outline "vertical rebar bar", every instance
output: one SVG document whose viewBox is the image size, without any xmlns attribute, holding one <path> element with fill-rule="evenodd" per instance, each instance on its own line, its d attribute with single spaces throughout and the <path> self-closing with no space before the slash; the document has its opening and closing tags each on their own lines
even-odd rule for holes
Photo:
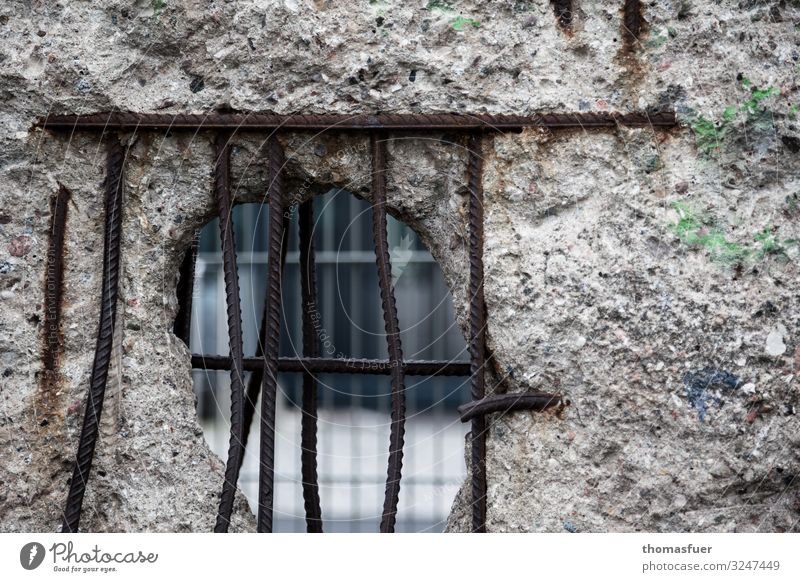
<svg viewBox="0 0 800 582">
<path fill-rule="evenodd" d="M 227 317 L 231 364 L 230 374 L 231 386 L 231 423 L 229 449 L 224 482 L 214 532 L 223 533 L 228 531 L 236 490 L 243 444 L 244 385 L 242 319 L 234 231 L 232 216 L 233 203 L 230 191 L 230 133 L 220 131 L 215 138 L 215 152 L 214 187 L 217 201 L 227 308 Z"/>
<path fill-rule="evenodd" d="M 391 419 L 389 456 L 384 504 L 380 528 L 381 533 L 394 533 L 402 469 L 405 423 L 405 394 L 403 361 L 396 304 L 392 282 L 391 267 L 387 235 L 386 200 L 386 140 L 384 134 L 372 133 L 370 137 L 372 156 L 372 223 L 382 305 L 391 371 Z"/>
<path fill-rule="evenodd" d="M 261 389 L 263 374 L 263 369 L 259 368 L 251 373 L 246 390 L 243 435 L 243 444 L 241 454 L 240 465 L 244 463 L 244 458 L 257 402 Z M 269 293 L 265 293 L 262 315 L 254 358 L 263 358 L 267 331 L 267 315 L 269 307 Z M 282 249 L 281 254 L 281 273 L 284 272 L 288 243 L 290 216 L 284 212 Z"/>
<path fill-rule="evenodd" d="M 625 0 L 623 10 L 623 36 L 630 49 L 634 49 L 641 33 L 642 25 L 642 9 L 641 0 Z"/>
<path fill-rule="evenodd" d="M 65 233 L 68 207 L 71 196 L 70 191 L 60 184 L 59 189 L 51 204 L 51 220 L 45 279 L 44 326 L 44 337 L 42 361 L 43 367 L 41 382 L 42 413 L 49 414 L 55 405 L 58 382 L 58 362 L 61 350 L 61 318 L 63 287 L 64 253 Z"/>
<path fill-rule="evenodd" d="M 569 29 L 572 25 L 573 13 L 572 0 L 552 0 L 554 12 L 560 26 L 565 29 Z"/>
<path fill-rule="evenodd" d="M 301 470 L 304 504 L 308 533 L 322 533 L 322 522 L 317 469 L 317 435 L 318 389 L 316 378 L 314 374 L 306 370 L 303 374 L 302 394 L 301 445 Z M 302 303 L 303 357 L 319 357 L 320 352 L 314 317 L 317 312 L 317 288 L 314 239 L 313 241 L 314 221 L 313 199 L 301 203 L 299 211 L 300 271 Z"/>
<path fill-rule="evenodd" d="M 78 532 L 83 500 L 92 465 L 104 400 L 112 349 L 118 296 L 122 227 L 122 212 L 124 181 L 123 169 L 126 152 L 117 138 L 112 138 L 109 145 L 105 183 L 105 222 L 102 285 L 99 322 L 95 353 L 85 411 L 73 473 L 62 522 L 61 532 Z"/>
<path fill-rule="evenodd" d="M 477 401 L 485 396 L 484 372 L 485 356 L 485 310 L 483 280 L 483 236 L 482 139 L 480 134 L 471 134 L 468 139 L 469 232 L 470 280 L 470 340 L 469 344 L 470 360 L 471 390 L 472 401 Z M 472 496 L 472 532 L 486 532 L 486 418 L 481 415 L 471 421 L 471 474 Z"/>
<path fill-rule="evenodd" d="M 268 140 L 269 162 L 268 180 L 269 184 L 268 273 L 267 291 L 268 297 L 268 308 L 266 316 L 266 340 L 264 350 L 264 372 L 262 380 L 261 403 L 261 426 L 259 478 L 259 495 L 257 525 L 257 531 L 268 533 L 273 529 L 275 415 L 277 393 L 278 359 L 280 332 L 281 290 L 281 248 L 284 235 L 284 197 L 282 175 L 284 156 L 282 148 L 274 134 Z"/>
</svg>

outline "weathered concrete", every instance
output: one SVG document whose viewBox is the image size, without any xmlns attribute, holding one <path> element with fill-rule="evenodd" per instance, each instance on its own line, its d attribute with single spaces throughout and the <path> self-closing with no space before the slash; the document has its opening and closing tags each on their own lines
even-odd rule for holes
<svg viewBox="0 0 800 582">
<path fill-rule="evenodd" d="M 494 390 L 555 389 L 564 391 L 573 403 L 561 416 L 521 413 L 493 419 L 488 449 L 490 531 L 636 530 L 782 531 L 798 529 L 798 336 L 798 230 L 800 181 L 797 78 L 800 11 L 796 2 L 659 1 L 645 7 L 646 33 L 634 48 L 622 42 L 620 3 L 581 0 L 571 34 L 559 30 L 549 2 L 459 2 L 453 11 L 385 2 L 158 2 L 62 3 L 7 2 L 0 9 L 0 141 L 0 289 L 1 311 L 0 528 L 13 531 L 55 529 L 65 493 L 94 346 L 101 274 L 103 153 L 93 136 L 56 136 L 29 129 L 33 119 L 49 111 L 79 113 L 116 108 L 143 111 L 204 111 L 220 107 L 284 112 L 441 111 L 531 112 L 675 107 L 685 126 L 667 134 L 641 130 L 497 136 L 486 148 L 486 294 Z M 126 183 L 124 259 L 115 372 L 83 525 L 90 530 L 210 531 L 222 477 L 222 462 L 209 453 L 195 419 L 187 350 L 170 334 L 178 260 L 195 230 L 212 217 L 210 136 L 137 136 L 133 141 Z M 392 211 L 416 229 L 443 268 L 463 326 L 466 313 L 466 245 L 463 147 L 450 135 L 442 141 L 398 140 L 389 145 L 389 201 Z M 60 391 L 54 403 L 43 410 L 39 403 L 45 260 L 48 246 L 49 202 L 59 182 L 71 189 Z M 336 184 L 368 197 L 368 155 L 364 139 L 296 136 L 286 137 L 292 193 L 299 199 Z M 237 140 L 232 169 L 240 200 L 261 200 L 264 190 L 262 135 Z M 467 497 L 457 497 L 449 529 L 467 529 Z M 253 527 L 240 500 L 235 530 Z"/>
</svg>

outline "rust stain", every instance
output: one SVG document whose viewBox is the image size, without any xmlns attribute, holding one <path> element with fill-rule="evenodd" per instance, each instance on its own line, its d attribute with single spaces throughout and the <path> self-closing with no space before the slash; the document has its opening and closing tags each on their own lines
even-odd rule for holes
<svg viewBox="0 0 800 582">
<path fill-rule="evenodd" d="M 623 27 L 622 31 L 623 39 L 630 51 L 634 50 L 643 29 L 644 21 L 642 15 L 641 0 L 625 0 L 623 11 Z"/>
<path fill-rule="evenodd" d="M 70 190 L 60 184 L 58 192 L 51 202 L 51 214 L 50 237 L 46 264 L 45 283 L 44 324 L 42 354 L 42 370 L 36 408 L 39 417 L 43 417 L 41 421 L 42 426 L 46 426 L 48 422 L 47 417 L 52 416 L 57 409 L 58 394 L 60 385 L 59 362 L 63 340 L 61 325 L 61 316 L 63 300 L 63 277 L 65 253 L 64 245 L 67 210 L 71 196 Z"/>
<path fill-rule="evenodd" d="M 567 33 L 570 33 L 572 28 L 573 14 L 573 4 L 572 0 L 551 0 L 555 16 L 558 23 L 562 30 Z"/>
<path fill-rule="evenodd" d="M 621 20 L 620 31 L 622 42 L 615 60 L 617 64 L 627 69 L 628 74 L 626 78 L 632 88 L 638 85 L 643 78 L 647 68 L 645 63 L 637 54 L 642 45 L 642 39 L 647 31 L 647 21 L 643 18 L 641 0 L 625 0 L 621 12 Z"/>
</svg>

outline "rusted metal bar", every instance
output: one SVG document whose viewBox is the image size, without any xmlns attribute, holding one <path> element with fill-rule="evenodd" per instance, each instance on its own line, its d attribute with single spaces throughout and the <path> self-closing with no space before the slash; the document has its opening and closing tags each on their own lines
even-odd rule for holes
<svg viewBox="0 0 800 582">
<path fill-rule="evenodd" d="M 384 504 L 380 528 L 381 533 L 394 533 L 402 469 L 405 423 L 405 392 L 402 350 L 396 304 L 392 282 L 390 257 L 388 245 L 386 207 L 386 140 L 384 134 L 372 133 L 370 137 L 372 156 L 372 223 L 381 299 L 391 368 L 391 419 L 389 456 Z"/>
<path fill-rule="evenodd" d="M 194 286 L 195 269 L 198 246 L 198 241 L 195 239 L 187 250 L 182 261 L 179 272 L 179 277 L 176 291 L 178 300 L 178 311 L 175 321 L 173 330 L 174 334 L 182 340 L 188 348 L 191 337 L 191 327 L 192 305 Z"/>
<path fill-rule="evenodd" d="M 625 0 L 623 11 L 623 35 L 627 43 L 631 47 L 637 42 L 641 32 L 642 25 L 641 4 L 641 0 Z"/>
<path fill-rule="evenodd" d="M 555 407 L 564 405 L 563 397 L 557 394 L 538 392 L 531 392 L 527 393 L 493 394 L 485 397 L 480 400 L 467 403 L 458 407 L 461 421 L 466 422 L 492 413 L 524 410 L 543 411 Z"/>
<path fill-rule="evenodd" d="M 469 236 L 470 276 L 470 340 L 469 345 L 470 359 L 471 393 L 473 402 L 485 397 L 485 334 L 486 318 L 484 298 L 483 237 L 482 137 L 477 134 L 471 134 L 468 139 Z M 471 442 L 472 531 L 481 533 L 486 531 L 486 421 L 482 415 L 472 419 L 470 436 Z"/>
<path fill-rule="evenodd" d="M 266 315 L 266 341 L 264 349 L 264 374 L 262 379 L 261 404 L 261 426 L 259 478 L 259 496 L 257 522 L 257 531 L 267 533 L 271 532 L 273 527 L 274 473 L 274 448 L 275 414 L 278 370 L 278 354 L 280 334 L 281 286 L 281 246 L 284 235 L 283 216 L 285 202 L 282 173 L 284 163 L 284 154 L 282 148 L 274 134 L 268 140 L 269 161 L 268 166 L 269 191 L 268 260 L 268 309 Z"/>
<path fill-rule="evenodd" d="M 322 522 L 317 467 L 317 425 L 318 389 L 316 377 L 307 370 L 303 372 L 301 434 L 301 470 L 304 505 L 308 533 L 322 533 Z M 313 317 L 317 310 L 317 290 L 314 241 L 313 239 L 314 223 L 313 199 L 301 203 L 299 210 L 300 271 L 302 303 L 303 356 L 309 358 L 319 358 L 319 342 Z"/>
<path fill-rule="evenodd" d="M 263 379 L 263 362 L 264 348 L 266 344 L 267 324 L 267 316 L 269 308 L 269 293 L 265 293 L 261 322 L 259 328 L 258 341 L 255 350 L 255 358 L 259 363 L 258 368 L 245 368 L 252 371 L 247 385 L 245 402 L 242 455 L 239 464 L 243 463 L 256 406 Z M 281 252 L 281 272 L 283 274 L 288 246 L 289 222 L 289 215 L 284 212 L 283 223 L 284 231 Z"/>
<path fill-rule="evenodd" d="M 47 258 L 45 281 L 44 324 L 44 334 L 42 358 L 43 370 L 41 381 L 42 413 L 48 413 L 55 404 L 58 381 L 58 362 L 60 355 L 62 342 L 61 335 L 61 315 L 63 290 L 64 244 L 68 205 L 71 197 L 70 191 L 59 183 L 59 189 L 51 204 L 51 213 L 50 236 Z"/>
<path fill-rule="evenodd" d="M 573 15 L 572 8 L 572 0 L 552 0 L 553 7 L 556 18 L 560 26 L 565 29 L 571 28 Z"/>
<path fill-rule="evenodd" d="M 113 343 L 118 295 L 121 248 L 124 177 L 123 169 L 126 152 L 115 136 L 109 143 L 105 184 L 105 221 L 102 286 L 98 332 L 87 400 L 74 469 L 63 517 L 61 532 L 78 532 L 83 500 L 92 465 L 104 400 Z"/>
<path fill-rule="evenodd" d="M 230 189 L 230 133 L 224 132 L 216 135 L 215 146 L 216 160 L 214 174 L 214 185 L 217 202 L 226 297 L 228 330 L 231 361 L 230 375 L 231 385 L 231 424 L 228 456 L 222 492 L 214 532 L 223 533 L 228 531 L 237 485 L 243 446 L 244 384 L 242 319 L 234 231 L 232 216 L 233 205 Z"/>
<path fill-rule="evenodd" d="M 518 131 L 527 127 L 538 127 L 554 129 L 584 128 L 608 128 L 617 126 L 640 127 L 671 127 L 678 124 L 674 112 L 649 113 L 643 112 L 620 113 L 616 112 L 544 113 L 528 115 L 508 115 L 437 113 L 430 114 L 400 113 L 343 115 L 339 114 L 304 114 L 282 115 L 259 113 L 224 113 L 190 114 L 112 112 L 81 115 L 50 115 L 37 121 L 36 127 L 57 131 L 87 130 L 92 131 L 133 130 L 217 130 L 224 129 L 241 131 L 359 131 L 390 130 L 394 131 L 413 130 L 433 131 L 440 130 L 473 132 L 477 130 Z"/>
<path fill-rule="evenodd" d="M 339 374 L 390 375 L 394 366 L 389 360 L 324 358 L 300 358 L 280 357 L 278 361 L 278 371 L 286 373 Z M 470 376 L 470 364 L 466 362 L 409 360 L 402 363 L 403 373 L 408 376 Z M 191 362 L 194 369 L 218 370 L 230 370 L 231 360 L 229 356 L 193 354 Z M 243 366 L 246 371 L 264 370 L 264 362 L 262 357 L 243 358 Z"/>
</svg>

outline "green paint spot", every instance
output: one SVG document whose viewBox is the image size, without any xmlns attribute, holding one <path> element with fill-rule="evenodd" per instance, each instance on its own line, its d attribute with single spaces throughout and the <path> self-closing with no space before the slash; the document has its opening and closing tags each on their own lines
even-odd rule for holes
<svg viewBox="0 0 800 582">
<path fill-rule="evenodd" d="M 471 18 L 466 18 L 461 16 L 457 16 L 450 24 L 456 31 L 461 31 L 466 27 L 471 26 L 474 28 L 478 28 L 481 26 L 480 22 Z"/>
<path fill-rule="evenodd" d="M 731 121 L 735 116 L 739 109 L 735 106 L 729 106 L 724 110 L 723 115 L 723 119 L 727 122 Z"/>
<path fill-rule="evenodd" d="M 658 48 L 664 45 L 668 40 L 666 36 L 660 35 L 651 39 L 646 42 L 646 46 L 649 48 Z"/>
<path fill-rule="evenodd" d="M 681 241 L 689 246 L 705 248 L 713 260 L 728 263 L 735 263 L 744 261 L 749 256 L 749 251 L 742 245 L 727 240 L 723 232 L 714 224 L 714 220 L 709 216 L 696 213 L 685 202 L 675 202 L 672 207 L 679 213 L 679 221 L 673 225 L 673 230 Z"/>
<path fill-rule="evenodd" d="M 679 219 L 677 223 L 672 224 L 672 229 L 681 242 L 691 247 L 702 248 L 706 250 L 713 261 L 728 264 L 742 264 L 748 262 L 759 262 L 769 255 L 788 259 L 787 249 L 791 246 L 797 245 L 798 241 L 791 239 L 780 240 L 776 235 L 773 227 L 768 227 L 753 236 L 753 241 L 758 244 L 743 244 L 729 241 L 712 216 L 694 211 L 686 202 L 676 201 L 672 205 L 678 214 Z"/>
<path fill-rule="evenodd" d="M 756 113 L 761 109 L 760 104 L 762 101 L 773 95 L 777 94 L 777 90 L 773 87 L 769 87 L 765 89 L 759 89 L 755 87 L 751 87 L 751 97 L 743 103 L 741 109 L 746 110 L 751 113 Z"/>
<path fill-rule="evenodd" d="M 425 8 L 432 12 L 437 12 L 446 15 L 452 15 L 454 12 L 454 2 L 449 0 L 429 0 Z M 449 20 L 449 24 L 458 32 L 470 27 L 475 28 L 480 28 L 481 23 L 473 18 L 461 16 L 457 16 Z"/>
<path fill-rule="evenodd" d="M 743 78 L 741 82 L 743 87 L 750 90 L 750 97 L 739 105 L 732 105 L 725 108 L 723 112 L 721 121 L 717 122 L 712 121 L 701 115 L 697 115 L 690 120 L 689 124 L 694 133 L 698 149 L 703 157 L 713 157 L 721 148 L 725 139 L 734 129 L 734 123 L 739 113 L 746 113 L 745 122 L 759 128 L 770 128 L 772 124 L 772 116 L 762 102 L 779 92 L 773 87 L 762 88 L 755 87 L 749 79 Z"/>
<path fill-rule="evenodd" d="M 717 152 L 729 129 L 727 120 L 718 125 L 712 121 L 698 114 L 690 123 L 690 126 L 695 135 L 696 144 L 699 150 L 704 157 L 710 157 Z"/>
</svg>

